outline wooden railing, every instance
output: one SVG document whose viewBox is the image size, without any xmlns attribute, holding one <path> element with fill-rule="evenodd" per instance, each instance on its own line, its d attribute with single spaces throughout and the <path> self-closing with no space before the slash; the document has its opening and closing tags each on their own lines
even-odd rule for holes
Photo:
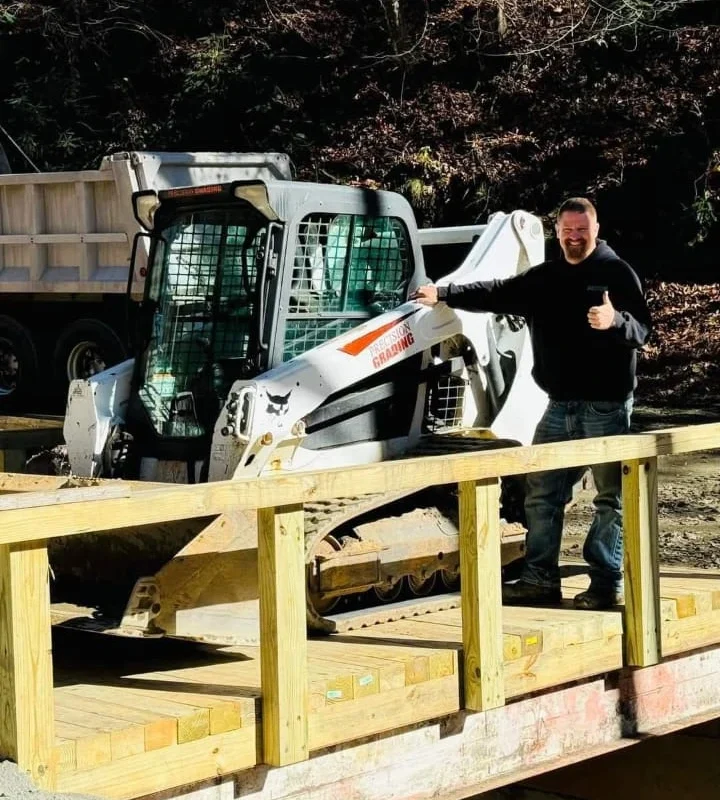
<svg viewBox="0 0 720 800">
<path fill-rule="evenodd" d="M 95 488 L 19 493 L 0 498 L 0 690 L 3 704 L 0 725 L 0 754 L 16 761 L 44 788 L 56 785 L 52 758 L 54 735 L 47 541 L 53 538 L 188 518 L 215 515 L 234 508 L 258 509 L 258 561 L 260 596 L 263 762 L 282 766 L 308 758 L 308 679 L 305 601 L 303 502 L 441 484 L 459 484 L 461 591 L 464 661 L 464 707 L 482 711 L 504 704 L 499 514 L 499 477 L 564 467 L 622 461 L 623 479 L 625 554 L 625 664 L 640 668 L 660 661 L 660 613 L 657 544 L 657 456 L 720 448 L 720 424 L 707 424 L 648 433 L 447 456 L 428 457 L 310 473 L 187 486 L 112 483 Z"/>
</svg>

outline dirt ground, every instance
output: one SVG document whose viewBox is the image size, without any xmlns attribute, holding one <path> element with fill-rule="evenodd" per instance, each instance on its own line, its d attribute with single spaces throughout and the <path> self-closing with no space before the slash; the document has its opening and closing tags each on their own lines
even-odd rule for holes
<svg viewBox="0 0 720 800">
<path fill-rule="evenodd" d="M 682 565 L 720 569 L 720 449 L 659 458 L 658 467 L 659 552 L 661 563 L 669 565 Z M 634 412 L 632 432 L 641 432 L 655 429 L 720 421 L 720 405 L 696 409 L 681 409 L 640 407 Z M 567 513 L 562 554 L 564 558 L 582 558 L 582 544 L 592 518 L 592 487 L 579 493 L 573 506 Z"/>
</svg>

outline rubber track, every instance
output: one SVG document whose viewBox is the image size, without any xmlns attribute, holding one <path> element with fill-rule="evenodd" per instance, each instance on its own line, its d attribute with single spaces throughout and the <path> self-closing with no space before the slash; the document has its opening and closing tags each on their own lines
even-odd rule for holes
<svg viewBox="0 0 720 800">
<path fill-rule="evenodd" d="M 305 542 L 306 564 L 313 561 L 316 548 L 323 539 L 338 528 L 363 514 L 383 507 L 429 487 L 417 487 L 403 491 L 334 498 L 330 500 L 305 505 Z M 440 435 L 424 437 L 418 448 L 406 454 L 401 458 L 410 458 L 427 455 L 446 455 L 515 446 L 517 442 L 506 440 Z M 308 629 L 316 633 L 332 633 L 337 631 L 338 627 L 331 616 L 323 618 L 313 607 L 308 593 L 306 608 Z M 389 621 L 394 604 L 379 604 L 383 611 L 378 613 L 379 621 Z M 370 624 L 371 608 L 362 615 L 362 623 L 355 626 L 346 622 L 342 627 L 343 631 Z M 397 620 L 412 615 L 403 610 L 408 607 L 399 602 Z"/>
</svg>

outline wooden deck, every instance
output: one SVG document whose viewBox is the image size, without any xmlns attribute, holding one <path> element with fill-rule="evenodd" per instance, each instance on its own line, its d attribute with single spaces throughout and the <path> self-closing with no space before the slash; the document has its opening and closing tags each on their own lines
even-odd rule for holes
<svg viewBox="0 0 720 800">
<path fill-rule="evenodd" d="M 59 791 L 88 792 L 110 798 L 132 798 L 163 789 L 252 768 L 262 763 L 261 706 L 259 648 L 244 648 L 239 652 L 215 651 L 169 640 L 123 640 L 57 631 L 54 698 Z M 462 639 L 460 609 L 442 611 L 308 642 L 310 689 L 309 746 L 315 752 L 458 713 L 461 709 Z M 563 584 L 565 600 L 561 609 L 502 608 L 505 697 L 511 699 L 622 669 L 622 616 L 620 611 L 579 612 L 572 609 L 570 598 L 588 582 L 577 566 L 566 565 Z M 661 579 L 663 655 L 720 641 L 720 573 L 663 570 Z"/>
<path fill-rule="evenodd" d="M 23 472 L 30 450 L 42 448 L 51 448 L 63 442 L 63 419 L 59 417 L 23 417 L 0 415 L 0 472 Z"/>
<path fill-rule="evenodd" d="M 221 800 L 332 800 L 352 796 L 373 800 L 401 797 L 390 786 L 412 787 L 413 800 L 456 800 L 555 766 L 560 756 L 577 760 L 694 722 L 690 718 L 720 716 L 720 577 L 708 573 L 658 568 L 658 457 L 720 447 L 720 423 L 628 435 L 403 461 L 247 480 L 177 486 L 124 482 L 71 488 L 40 476 L 2 475 L 0 547 L 0 753 L 18 764 L 41 788 L 136 799 L 159 791 L 166 799 L 204 781 L 203 798 L 221 798 L 213 788 L 227 775 Z M 109 534 L 108 521 L 118 530 L 230 514 L 256 510 L 260 648 L 229 657 L 168 640 L 127 642 L 106 637 L 59 646 L 69 631 L 56 631 L 52 652 L 48 548 L 57 537 Z M 304 503 L 429 485 L 457 484 L 462 608 L 314 641 L 306 638 Z M 569 602 L 551 610 L 501 608 L 500 477 L 556 468 L 613 462 L 622 463 L 626 607 L 603 613 L 575 612 Z M 568 598 L 585 585 L 576 565 L 567 565 L 564 585 Z"/>
</svg>

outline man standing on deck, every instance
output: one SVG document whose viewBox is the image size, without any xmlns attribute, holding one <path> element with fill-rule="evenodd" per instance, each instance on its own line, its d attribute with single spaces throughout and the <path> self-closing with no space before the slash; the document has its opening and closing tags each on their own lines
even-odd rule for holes
<svg viewBox="0 0 720 800">
<path fill-rule="evenodd" d="M 628 433 L 636 379 L 636 350 L 644 344 L 650 332 L 650 317 L 638 275 L 603 241 L 598 239 L 599 227 L 595 206 L 585 198 L 570 198 L 560 206 L 555 227 L 562 254 L 509 279 L 443 286 L 427 285 L 418 288 L 410 298 L 430 307 L 441 301 L 455 308 L 525 317 L 531 335 L 536 383 L 550 396 L 548 406 L 533 436 L 535 444 Z M 568 468 L 528 474 L 525 507 L 528 529 L 525 563 L 520 580 L 503 585 L 503 603 L 519 605 L 548 605 L 561 601 L 559 561 L 565 507 L 585 468 Z M 592 466 L 597 493 L 594 499 L 595 513 L 582 553 L 589 566 L 590 587 L 573 599 L 576 609 L 606 609 L 623 601 L 622 567 L 623 561 L 621 475 L 619 463 Z"/>
</svg>

